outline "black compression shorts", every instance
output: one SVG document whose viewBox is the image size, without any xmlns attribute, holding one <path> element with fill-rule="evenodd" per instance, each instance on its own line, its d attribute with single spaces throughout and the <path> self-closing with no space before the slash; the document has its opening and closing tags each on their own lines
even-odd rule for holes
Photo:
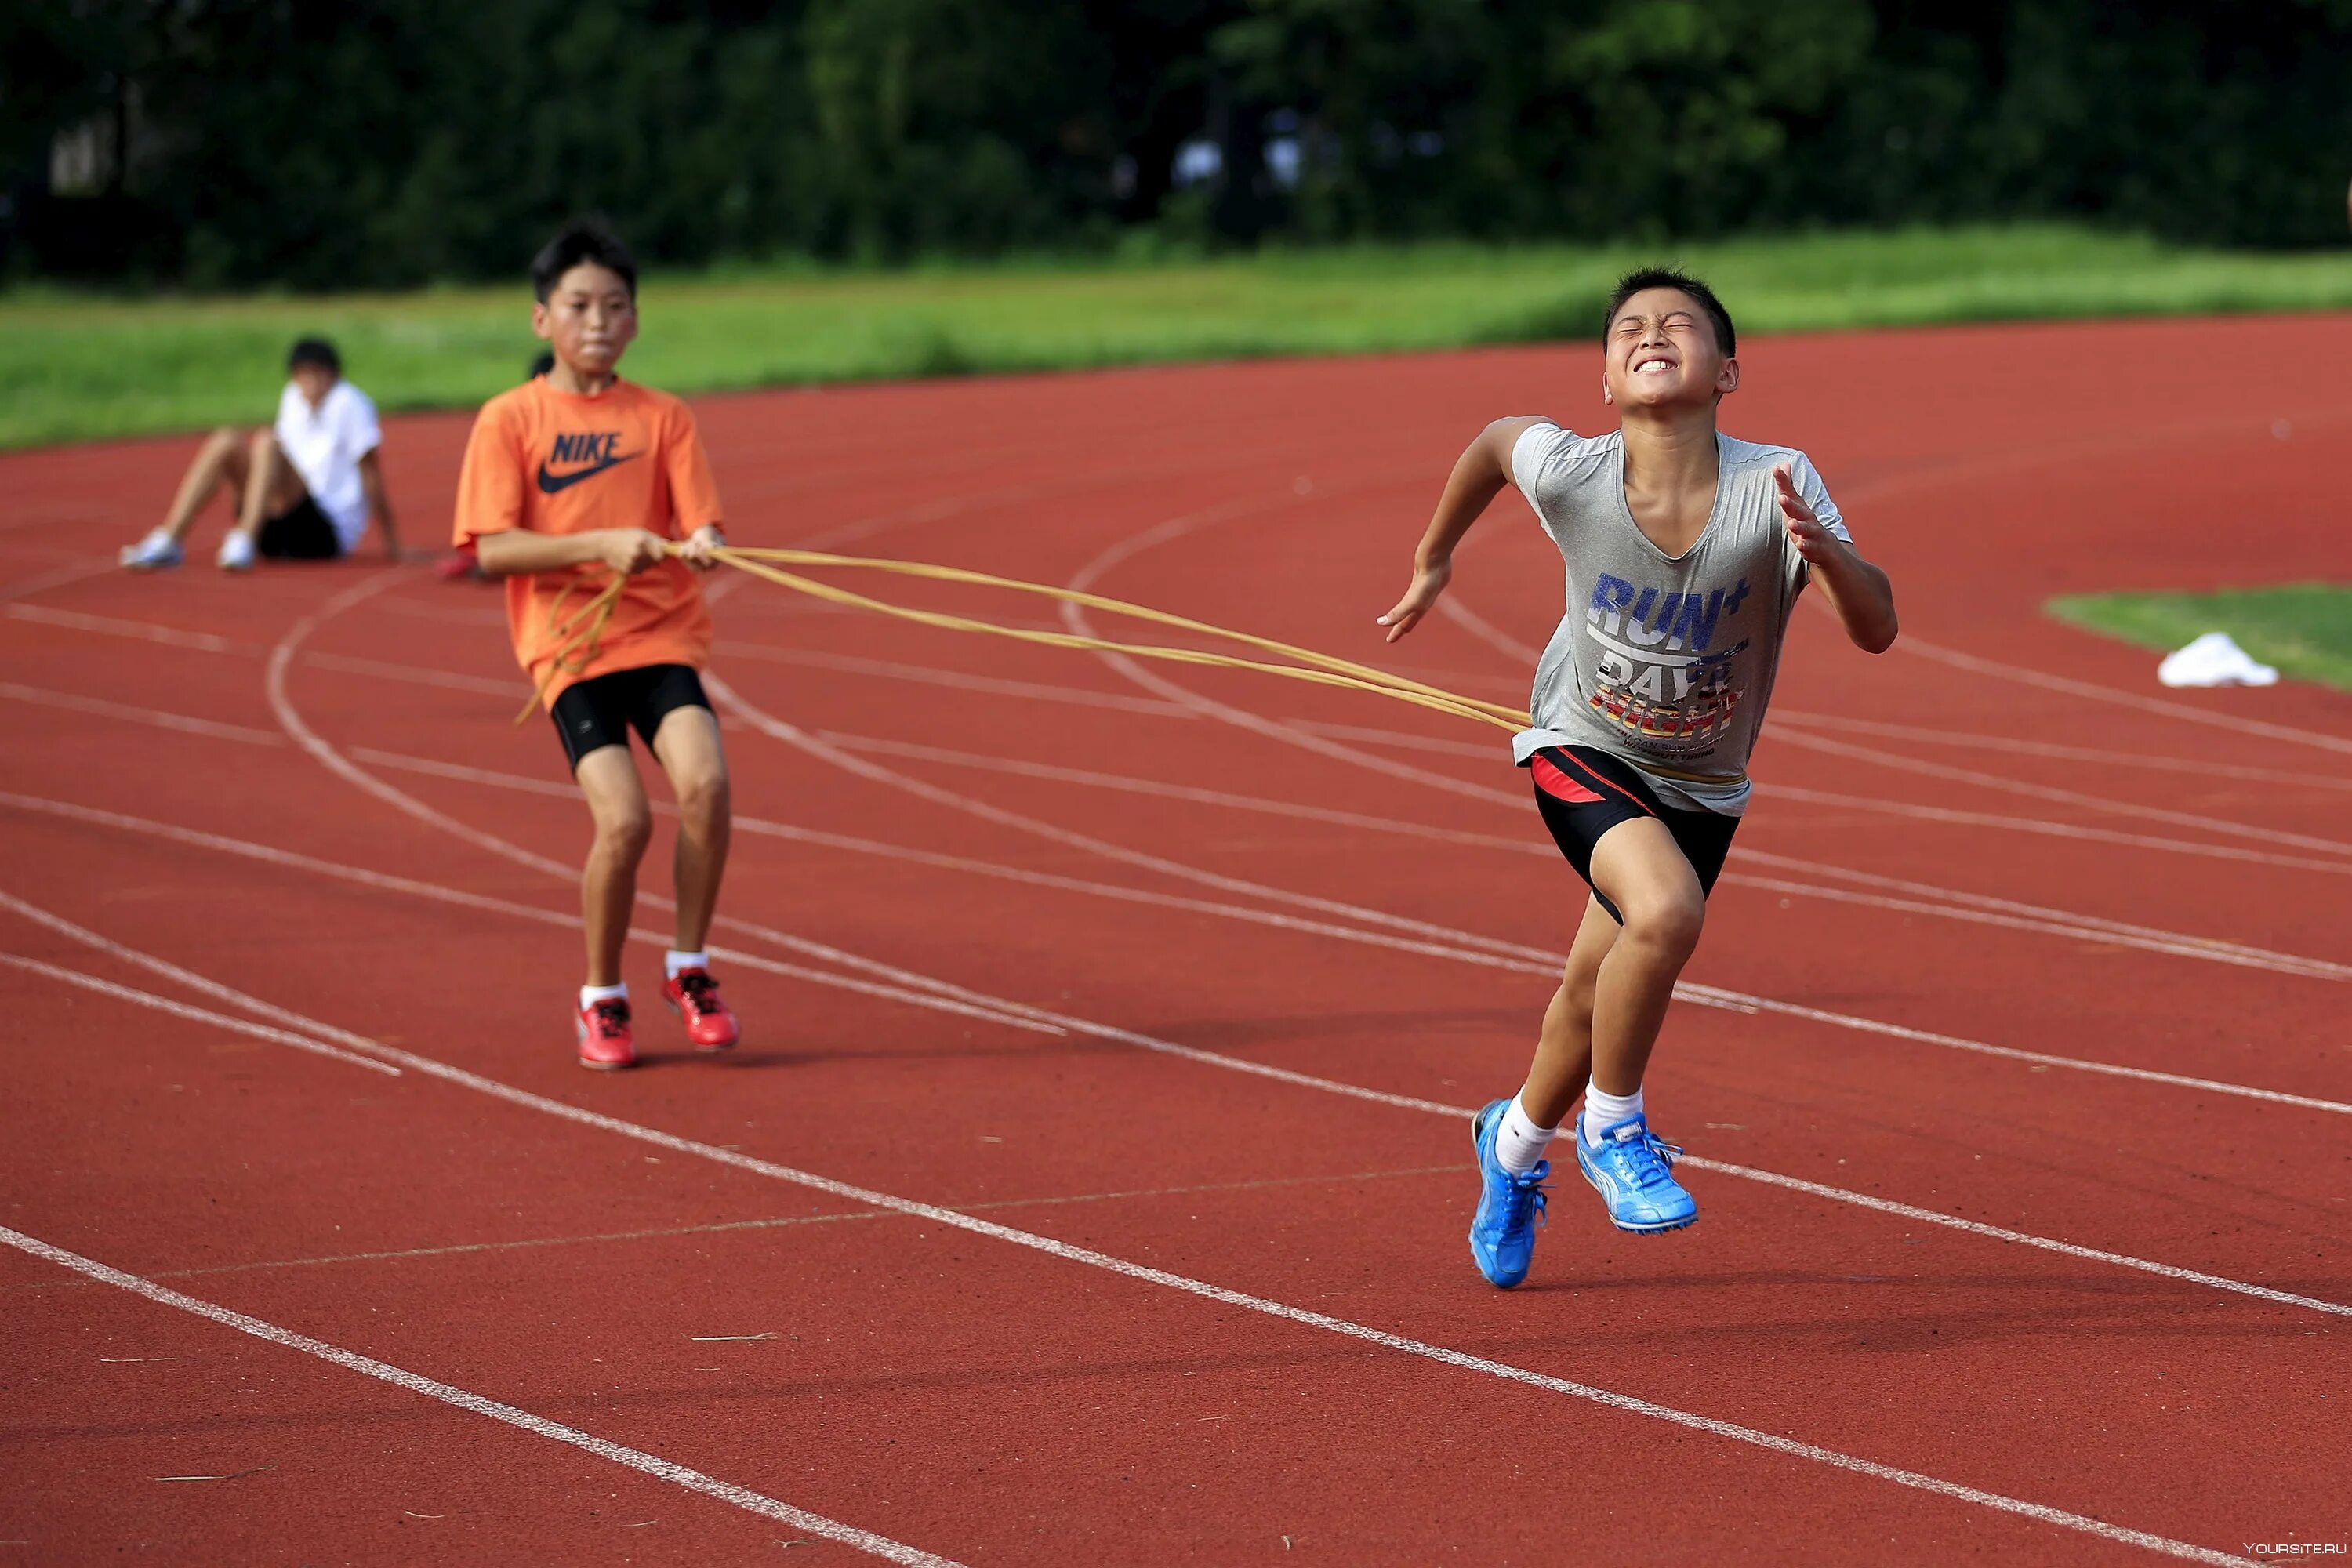
<svg viewBox="0 0 2352 1568">
<path fill-rule="evenodd" d="M 332 560 L 343 554 L 340 534 L 311 496 L 307 494 L 285 510 L 265 520 L 257 532 L 255 548 L 263 558 L 298 560 Z"/>
<path fill-rule="evenodd" d="M 634 728 L 650 749 L 662 721 L 674 710 L 691 706 L 709 710 L 710 706 L 696 671 L 687 665 L 663 664 L 620 670 L 582 680 L 567 688 L 555 700 L 550 712 L 573 771 L 587 753 L 609 745 L 626 746 L 629 730 Z"/>
<path fill-rule="evenodd" d="M 1703 892 L 1710 892 L 1721 870 L 1739 819 L 1712 812 L 1682 810 L 1663 805 L 1635 768 L 1620 759 L 1591 747 L 1543 747 L 1528 760 L 1539 811 L 1564 856 L 1590 886 L 1591 852 L 1602 835 L 1621 823 L 1648 815 L 1664 822 L 1697 875 Z M 1622 922 L 1622 912 L 1595 888 L 1594 896 L 1612 918 Z"/>
</svg>

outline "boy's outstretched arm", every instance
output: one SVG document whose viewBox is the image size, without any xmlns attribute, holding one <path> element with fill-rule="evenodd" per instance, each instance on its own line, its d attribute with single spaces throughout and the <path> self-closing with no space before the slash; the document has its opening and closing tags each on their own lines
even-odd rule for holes
<svg viewBox="0 0 2352 1568">
<path fill-rule="evenodd" d="M 1531 426 L 1547 422 L 1538 416 L 1494 420 L 1470 443 L 1453 468 L 1433 515 L 1414 554 L 1412 582 L 1394 608 L 1376 618 L 1376 624 L 1388 629 L 1384 641 L 1391 644 L 1410 632 L 1435 603 L 1451 578 L 1451 557 L 1458 543 L 1498 492 L 1512 482 L 1511 453 L 1521 434 Z"/>
<path fill-rule="evenodd" d="M 1801 496 L 1789 467 L 1782 465 L 1773 469 L 1784 522 L 1792 545 L 1809 564 L 1811 582 L 1818 585 L 1829 608 L 1837 616 L 1852 643 L 1868 652 L 1882 653 L 1895 642 L 1899 628 L 1889 579 L 1884 571 L 1862 558 L 1850 543 L 1837 537 L 1820 522 L 1812 507 Z"/>
</svg>

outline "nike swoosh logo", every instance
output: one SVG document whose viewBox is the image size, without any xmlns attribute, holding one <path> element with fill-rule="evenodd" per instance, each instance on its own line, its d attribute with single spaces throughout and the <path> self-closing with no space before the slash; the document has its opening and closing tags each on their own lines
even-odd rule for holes
<svg viewBox="0 0 2352 1568">
<path fill-rule="evenodd" d="M 621 464 L 645 455 L 639 452 L 607 458 L 592 467 L 559 476 L 550 474 L 544 460 L 537 470 L 537 484 L 541 493 L 552 495 Z"/>
</svg>

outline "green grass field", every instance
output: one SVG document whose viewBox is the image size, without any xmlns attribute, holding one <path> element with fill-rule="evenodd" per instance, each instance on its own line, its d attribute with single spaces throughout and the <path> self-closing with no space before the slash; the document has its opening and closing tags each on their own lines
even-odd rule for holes
<svg viewBox="0 0 2352 1568">
<path fill-rule="evenodd" d="M 2149 648 L 2169 651 L 2209 631 L 2224 631 L 2258 660 L 2276 667 L 2283 674 L 2352 692 L 2352 584 L 2305 583 L 2263 588 L 2205 593 L 2137 593 L 2061 597 L 2049 602 L 2047 612 L 2060 619 Z"/>
<path fill-rule="evenodd" d="M 1620 269 L 1663 256 L 1708 275 L 1747 332 L 2049 318 L 2352 308 L 2352 272 L 2336 254 L 2277 256 L 2191 250 L 2070 226 L 2016 226 L 1758 238 L 1707 245 L 1484 247 L 1447 245 L 1270 252 L 1235 258 L 943 265 L 882 273 L 771 267 L 649 275 L 642 292 L 644 332 L 627 364 L 641 380 L 687 393 L 837 381 L 1288 354 L 1345 353 L 1596 337 L 1598 307 Z M 536 346 L 527 329 L 528 291 L 521 284 L 385 295 L 127 298 L 31 289 L 0 294 L 0 447 L 191 428 L 264 418 L 273 405 L 284 348 L 295 336 L 320 332 L 338 341 L 351 375 L 388 410 L 468 405 L 515 382 Z"/>
</svg>

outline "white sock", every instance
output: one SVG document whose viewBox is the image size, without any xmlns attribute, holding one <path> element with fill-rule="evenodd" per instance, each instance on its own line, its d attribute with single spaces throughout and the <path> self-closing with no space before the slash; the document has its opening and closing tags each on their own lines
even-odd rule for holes
<svg viewBox="0 0 2352 1568">
<path fill-rule="evenodd" d="M 617 999 L 626 1002 L 629 991 L 625 983 L 606 986 L 583 985 L 580 991 L 580 1006 L 584 1010 L 602 1001 Z"/>
<path fill-rule="evenodd" d="M 708 951 L 686 952 L 668 950 L 665 958 L 667 978 L 674 979 L 684 970 L 694 968 L 709 969 Z"/>
<path fill-rule="evenodd" d="M 1549 1143 L 1556 1135 L 1559 1129 L 1539 1127 L 1525 1111 L 1520 1099 L 1515 1096 L 1505 1112 L 1495 1140 L 1496 1158 L 1503 1169 L 1515 1175 L 1528 1173 L 1541 1161 Z"/>
<path fill-rule="evenodd" d="M 1580 1126 L 1588 1146 L 1598 1147 L 1601 1141 L 1601 1134 L 1607 1129 L 1643 1113 L 1643 1095 L 1638 1087 L 1631 1096 L 1621 1097 L 1609 1094 L 1589 1082 L 1585 1094 Z"/>
</svg>

